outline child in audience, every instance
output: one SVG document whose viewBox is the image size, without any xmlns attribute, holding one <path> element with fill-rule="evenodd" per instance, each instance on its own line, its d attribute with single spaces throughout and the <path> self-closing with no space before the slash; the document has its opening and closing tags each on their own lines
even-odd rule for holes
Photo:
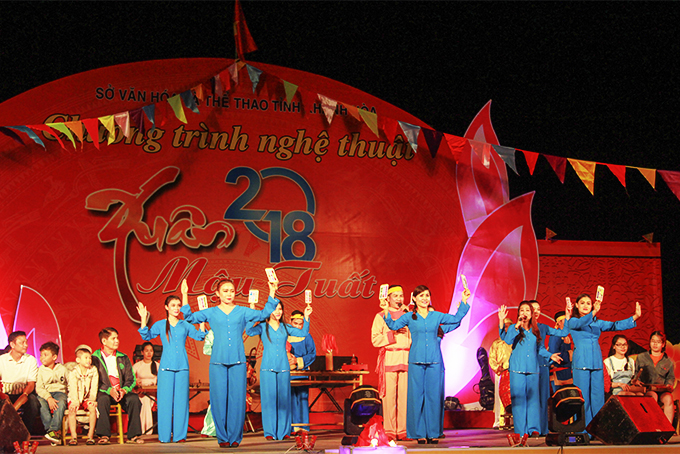
<svg viewBox="0 0 680 454">
<path fill-rule="evenodd" d="M 68 392 L 69 426 L 72 437 L 68 444 L 73 446 L 77 445 L 76 417 L 77 411 L 81 409 L 87 411 L 89 416 L 89 427 L 86 445 L 95 445 L 94 434 L 97 418 L 97 398 L 99 374 L 97 368 L 92 365 L 91 347 L 84 345 L 79 345 L 75 351 L 76 359 L 75 358 L 76 366 L 68 375 Z"/>
<path fill-rule="evenodd" d="M 40 346 L 40 358 L 42 365 L 38 368 L 38 372 L 36 386 L 36 391 L 40 405 L 40 415 L 46 432 L 45 437 L 54 444 L 60 443 L 60 432 L 62 428 L 62 420 L 67 404 L 66 388 L 67 370 L 63 365 L 56 362 L 59 351 L 59 346 L 53 342 L 47 342 Z"/>
</svg>

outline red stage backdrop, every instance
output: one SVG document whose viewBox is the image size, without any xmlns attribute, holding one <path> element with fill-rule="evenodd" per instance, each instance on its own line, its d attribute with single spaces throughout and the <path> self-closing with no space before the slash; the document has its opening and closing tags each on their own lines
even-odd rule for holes
<svg viewBox="0 0 680 454">
<path fill-rule="evenodd" d="M 265 267 L 274 266 L 281 282 L 279 293 L 287 314 L 304 306 L 304 289 L 311 289 L 314 296 L 311 332 L 320 355 L 322 335 L 334 334 L 340 355 L 355 355 L 373 371 L 378 350 L 370 344 L 370 326 L 378 309 L 377 290 L 381 283 L 401 283 L 407 295 L 417 284 L 429 285 L 436 310 L 455 312 L 462 288 L 457 275 L 465 273 L 473 293 L 472 308 L 461 328 L 445 337 L 446 395 L 457 395 L 465 403 L 479 399 L 472 389 L 480 374 L 475 355 L 478 346 L 488 347 L 497 336 L 497 306 L 535 297 L 538 287 L 538 250 L 531 223 L 531 193 L 509 201 L 505 164 L 489 144 L 498 144 L 486 106 L 473 121 L 464 139 L 443 136 L 447 145 L 434 159 L 427 149 L 443 137 L 407 113 L 372 96 L 332 80 L 296 70 L 257 63 L 235 69 L 233 61 L 220 59 L 179 59 L 135 63 L 90 71 L 46 84 L 0 104 L 0 126 L 42 125 L 51 132 L 38 132 L 45 149 L 21 133 L 26 146 L 0 135 L 0 226 L 0 315 L 5 333 L 19 328 L 30 332 L 32 354 L 44 340 L 60 340 L 65 361 L 73 360 L 73 348 L 84 342 L 98 349 L 97 331 L 112 325 L 121 332 L 121 350 L 131 354 L 139 339 L 136 301 L 147 303 L 155 321 L 164 317 L 163 301 L 168 294 L 178 294 L 182 278 L 189 281 L 191 306 L 197 310 L 196 296 L 213 292 L 217 280 L 225 275 L 235 280 L 239 301 L 245 305 L 250 288 L 267 295 Z M 208 361 L 201 352 L 202 344 L 188 340 L 192 381 L 207 381 Z M 408 144 L 419 127 L 423 128 L 417 139 L 418 154 Z M 84 126 L 82 140 L 67 137 Z M 195 96 L 173 97 L 193 88 Z M 257 339 L 248 339 L 246 349 L 257 346 Z"/>
</svg>

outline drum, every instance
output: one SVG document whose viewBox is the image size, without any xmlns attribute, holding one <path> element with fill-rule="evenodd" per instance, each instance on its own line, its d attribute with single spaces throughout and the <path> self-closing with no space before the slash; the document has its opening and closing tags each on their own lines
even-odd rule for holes
<svg viewBox="0 0 680 454">
<path fill-rule="evenodd" d="M 499 386 L 499 394 L 503 407 L 507 408 L 511 403 L 511 395 L 510 388 L 509 371 L 505 369 L 501 374 Z"/>
</svg>

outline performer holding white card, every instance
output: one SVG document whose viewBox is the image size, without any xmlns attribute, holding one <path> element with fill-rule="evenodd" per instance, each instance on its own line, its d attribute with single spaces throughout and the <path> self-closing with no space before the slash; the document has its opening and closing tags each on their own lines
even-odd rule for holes
<svg viewBox="0 0 680 454">
<path fill-rule="evenodd" d="M 383 404 L 384 431 L 391 440 L 407 440 L 406 425 L 407 413 L 408 360 L 411 343 L 411 335 L 408 328 L 404 327 L 396 331 L 390 330 L 383 319 L 382 311 L 374 317 L 371 332 L 371 339 L 373 346 L 380 348 L 376 369 L 379 382 L 379 391 Z M 409 309 L 403 305 L 404 295 L 402 287 L 398 285 L 390 285 L 385 289 L 380 301 L 388 306 L 390 317 L 395 320 L 402 316 Z"/>
<path fill-rule="evenodd" d="M 611 322 L 595 318 L 601 307 L 602 300 L 597 298 L 593 304 L 590 295 L 583 293 L 577 298 L 574 307 L 568 304 L 566 309 L 567 319 L 565 326 L 570 331 L 574 344 L 574 351 L 572 363 L 573 381 L 583 394 L 586 423 L 586 426 L 604 405 L 604 389 L 603 362 L 599 341 L 600 334 L 604 331 L 617 331 L 631 329 L 636 326 L 636 321 L 641 315 L 641 306 L 637 301 L 634 316 L 615 322 Z M 598 289 L 598 295 L 602 298 L 603 290 Z"/>
</svg>

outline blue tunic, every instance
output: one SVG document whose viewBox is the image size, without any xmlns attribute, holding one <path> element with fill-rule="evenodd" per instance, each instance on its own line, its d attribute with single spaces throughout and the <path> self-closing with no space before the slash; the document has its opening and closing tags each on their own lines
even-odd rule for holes
<svg viewBox="0 0 680 454">
<path fill-rule="evenodd" d="M 573 317 L 566 321 L 565 325 L 570 331 L 574 344 L 574 350 L 572 362 L 572 368 L 574 385 L 580 388 L 583 395 L 586 424 L 587 426 L 604 404 L 604 391 L 603 362 L 599 339 L 601 332 L 606 331 L 617 331 L 635 328 L 636 324 L 632 317 L 616 322 L 612 322 L 596 319 L 591 313 L 579 318 Z"/>
<path fill-rule="evenodd" d="M 543 345 L 538 343 L 535 335 L 531 330 L 527 331 L 523 329 L 518 330 L 514 325 L 509 325 L 507 332 L 503 329 L 499 329 L 499 335 L 508 345 L 514 345 L 509 362 L 510 384 L 514 429 L 515 433 L 522 435 L 526 434 L 530 435 L 534 432 L 541 432 L 541 420 L 540 413 L 541 407 L 539 386 L 540 358 L 549 358 L 550 354 Z M 520 330 L 524 332 L 524 338 L 520 341 L 515 340 L 520 334 Z"/>
<path fill-rule="evenodd" d="M 270 436 L 279 441 L 291 433 L 291 426 L 292 420 L 291 403 L 290 368 L 286 348 L 286 343 L 289 334 L 302 337 L 308 336 L 309 330 L 309 320 L 305 323 L 303 328 L 299 329 L 287 324 L 280 324 L 276 330 L 265 321 L 255 326 L 251 321 L 246 327 L 246 334 L 250 336 L 260 335 L 263 346 L 263 355 L 260 367 L 260 388 L 264 437 Z"/>
<path fill-rule="evenodd" d="M 163 348 L 158 376 L 157 402 L 158 406 L 158 437 L 160 442 L 164 443 L 186 439 L 189 419 L 189 367 L 187 354 L 185 346 L 187 336 L 199 341 L 205 339 L 206 333 L 198 330 L 192 325 L 184 320 L 179 320 L 174 327 L 165 320 L 161 320 L 153 324 L 151 328 L 145 326 L 138 330 L 143 340 L 148 341 L 160 335 Z M 169 339 L 166 333 L 166 324 L 170 324 Z"/>
<path fill-rule="evenodd" d="M 409 353 L 408 387 L 407 394 L 407 436 L 412 439 L 437 438 L 443 433 L 443 424 L 444 382 L 442 378 L 444 367 L 440 346 L 440 340 L 437 335 L 439 326 L 446 331 L 452 330 L 460 326 L 460 322 L 470 309 L 469 304 L 461 302 L 456 315 L 432 311 L 425 318 L 416 313 L 415 321 L 412 312 L 406 313 L 396 320 L 392 320 L 391 316 L 383 317 L 387 326 L 393 331 L 408 326 L 412 339 L 412 343 Z"/>
<path fill-rule="evenodd" d="M 540 413 L 541 421 L 540 430 L 540 434 L 544 435 L 548 434 L 548 400 L 550 397 L 550 381 L 549 360 L 539 355 L 539 391 Z M 569 331 L 566 329 L 557 329 L 541 323 L 537 325 L 541 335 L 543 345 L 545 345 L 545 341 L 547 337 L 560 339 L 568 335 Z M 551 353 L 557 353 L 557 351 L 550 350 Z"/>
</svg>

